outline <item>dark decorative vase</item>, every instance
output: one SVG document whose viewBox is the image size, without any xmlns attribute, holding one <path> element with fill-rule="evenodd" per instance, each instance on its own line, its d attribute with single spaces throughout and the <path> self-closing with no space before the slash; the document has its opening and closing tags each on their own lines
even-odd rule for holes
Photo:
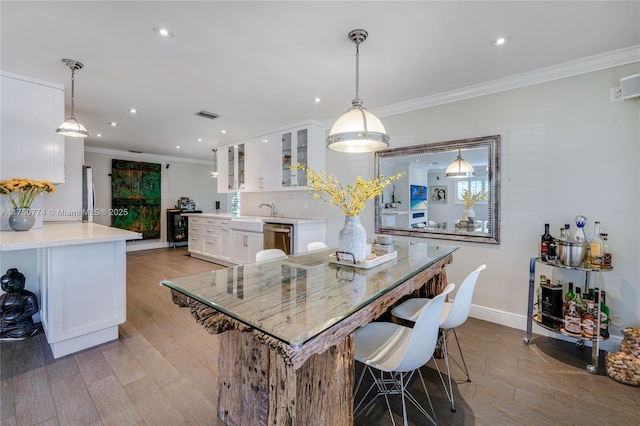
<svg viewBox="0 0 640 426">
<path fill-rule="evenodd" d="M 28 231 L 34 226 L 35 222 L 35 218 L 33 212 L 30 208 L 15 208 L 10 216 L 8 221 L 9 225 L 13 230 L 18 231 Z"/>
</svg>

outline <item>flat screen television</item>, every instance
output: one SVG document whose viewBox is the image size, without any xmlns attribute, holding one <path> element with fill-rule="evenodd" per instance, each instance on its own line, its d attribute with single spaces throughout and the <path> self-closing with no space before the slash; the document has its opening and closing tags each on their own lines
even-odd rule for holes
<svg viewBox="0 0 640 426">
<path fill-rule="evenodd" d="M 415 210 L 425 210 L 427 207 L 427 187 L 419 185 L 410 185 L 410 210 L 414 211 Z"/>
</svg>

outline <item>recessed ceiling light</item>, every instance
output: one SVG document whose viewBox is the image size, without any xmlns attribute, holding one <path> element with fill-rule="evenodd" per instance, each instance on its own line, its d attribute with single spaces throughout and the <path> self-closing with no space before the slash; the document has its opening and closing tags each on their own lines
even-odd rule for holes
<svg viewBox="0 0 640 426">
<path fill-rule="evenodd" d="M 321 98 L 317 97 L 314 99 L 315 104 L 316 103 L 320 103 L 321 102 Z"/>
<path fill-rule="evenodd" d="M 510 41 L 510 37 L 508 36 L 501 36 L 491 41 L 491 45 L 496 46 L 501 46 L 509 42 Z"/>
<path fill-rule="evenodd" d="M 197 140 L 198 142 L 202 142 L 202 138 L 198 138 Z"/>
<path fill-rule="evenodd" d="M 180 148 L 179 144 L 177 147 L 176 145 L 176 149 L 180 149 Z"/>
<path fill-rule="evenodd" d="M 108 124 L 113 127 L 119 126 L 118 125 L 118 123 L 114 122 L 109 122 Z"/>
<path fill-rule="evenodd" d="M 172 31 L 164 27 L 154 27 L 153 30 L 154 33 L 161 37 L 167 38 L 171 38 L 174 35 Z"/>
<path fill-rule="evenodd" d="M 99 133 L 95 136 L 99 137 L 102 137 L 102 134 Z"/>
<path fill-rule="evenodd" d="M 221 130 L 221 133 L 226 134 L 226 130 L 222 129 L 224 130 Z"/>
<path fill-rule="evenodd" d="M 267 143 L 268 141 L 268 139 L 262 139 L 263 144 L 264 143 Z"/>
<path fill-rule="evenodd" d="M 140 113 L 138 112 L 140 111 L 135 108 L 129 108 L 128 110 L 131 114 L 135 114 Z"/>
</svg>

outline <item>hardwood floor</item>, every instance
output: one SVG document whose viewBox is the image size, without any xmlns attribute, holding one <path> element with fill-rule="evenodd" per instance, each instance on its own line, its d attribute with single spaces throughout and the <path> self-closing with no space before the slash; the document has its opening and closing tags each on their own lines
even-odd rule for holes
<svg viewBox="0 0 640 426">
<path fill-rule="evenodd" d="M 215 269 L 217 265 L 187 257 L 185 248 L 128 253 L 127 258 L 127 322 L 120 327 L 120 339 L 107 344 L 54 360 L 42 333 L 22 342 L 0 342 L 0 425 L 222 425 L 216 414 L 217 337 L 209 334 L 193 320 L 187 308 L 179 308 L 171 302 L 169 289 L 159 286 L 159 280 Z M 622 425 L 638 424 L 640 410 L 640 389 L 620 384 L 603 375 L 590 375 L 584 368 L 590 355 L 590 349 L 579 350 L 575 345 L 538 336 L 528 346 L 522 343 L 524 332 L 470 318 L 458 331 L 472 379 L 470 383 L 462 381 L 463 373 L 454 366 L 452 376 L 459 381 L 454 388 L 457 411 L 452 413 L 434 369 L 429 364 L 422 369 L 440 425 L 575 425 L 581 424 Z M 386 425 L 392 423 L 382 399 L 354 421 L 356 425 Z M 424 425 L 426 421 L 413 407 L 409 412 L 409 424 Z M 402 424 L 400 403 L 396 397 L 390 397 L 397 424 Z M 425 401 L 418 381 L 413 382 L 419 400 Z"/>
</svg>

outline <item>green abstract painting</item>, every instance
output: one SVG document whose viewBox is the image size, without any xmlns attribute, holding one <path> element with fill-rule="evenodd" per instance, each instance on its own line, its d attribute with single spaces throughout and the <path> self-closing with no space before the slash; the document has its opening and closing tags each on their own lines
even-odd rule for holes
<svg viewBox="0 0 640 426">
<path fill-rule="evenodd" d="M 114 213 L 111 217 L 111 226 L 141 233 L 144 239 L 159 239 L 161 226 L 161 191 L 160 187 L 161 171 L 161 164 L 112 159 L 112 208 Z"/>
</svg>

